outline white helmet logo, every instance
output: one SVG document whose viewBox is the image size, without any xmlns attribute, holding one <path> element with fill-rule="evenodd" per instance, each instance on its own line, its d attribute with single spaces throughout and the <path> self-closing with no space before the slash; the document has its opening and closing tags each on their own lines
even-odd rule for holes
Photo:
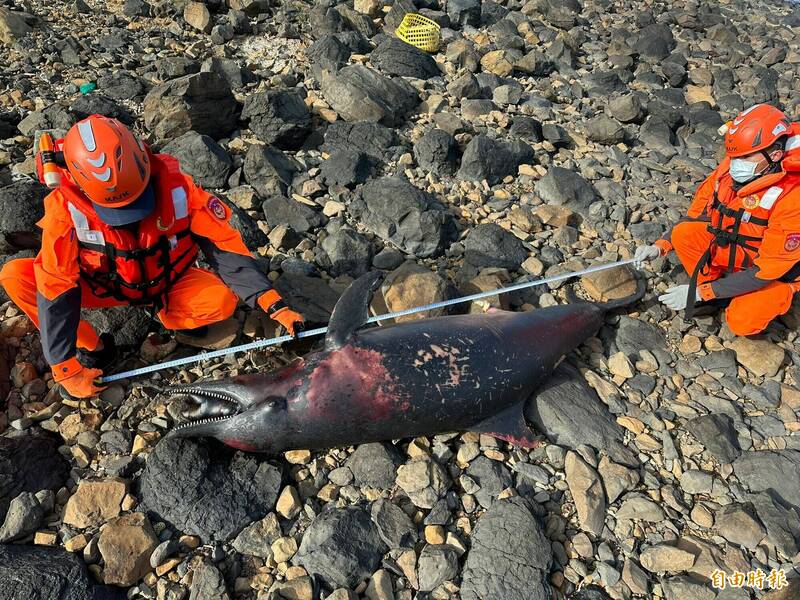
<svg viewBox="0 0 800 600">
<path fill-rule="evenodd" d="M 777 135 L 788 130 L 784 123 L 778 123 L 772 131 L 772 135 Z"/>
</svg>

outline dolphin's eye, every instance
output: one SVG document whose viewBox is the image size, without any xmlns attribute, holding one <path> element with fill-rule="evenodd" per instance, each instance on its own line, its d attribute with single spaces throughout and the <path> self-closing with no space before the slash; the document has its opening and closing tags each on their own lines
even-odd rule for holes
<svg viewBox="0 0 800 600">
<path fill-rule="evenodd" d="M 265 407 L 269 410 L 278 410 L 285 407 L 285 399 L 280 397 L 274 396 L 266 399 L 265 402 Z"/>
</svg>

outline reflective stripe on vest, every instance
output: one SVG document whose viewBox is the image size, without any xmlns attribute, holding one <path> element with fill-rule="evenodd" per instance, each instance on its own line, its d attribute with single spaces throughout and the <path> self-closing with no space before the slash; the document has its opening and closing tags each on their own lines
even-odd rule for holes
<svg viewBox="0 0 800 600">
<path fill-rule="evenodd" d="M 783 192 L 783 188 L 775 186 L 771 187 L 763 194 L 759 204 L 760 207 L 766 210 L 771 210 L 775 202 L 780 196 Z"/>
<path fill-rule="evenodd" d="M 79 240 L 87 243 L 100 244 L 104 244 L 102 232 L 89 230 L 88 217 L 70 201 L 67 205 L 71 218 Z M 176 220 L 188 217 L 188 198 L 184 187 L 174 187 L 171 192 L 174 214 Z M 82 239 L 82 235 L 86 236 L 88 233 L 90 239 Z M 96 241 L 96 236 L 102 241 Z"/>
</svg>

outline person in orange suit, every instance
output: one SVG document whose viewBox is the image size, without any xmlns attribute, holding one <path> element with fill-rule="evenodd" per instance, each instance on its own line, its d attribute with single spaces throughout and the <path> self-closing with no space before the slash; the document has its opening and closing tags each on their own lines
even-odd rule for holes
<svg viewBox="0 0 800 600">
<path fill-rule="evenodd" d="M 80 319 L 80 308 L 101 308 L 124 305 L 150 306 L 166 328 L 201 335 L 205 326 L 231 317 L 240 298 L 253 308 L 258 306 L 294 336 L 303 323 L 302 315 L 286 306 L 230 223 L 231 211 L 221 200 L 197 186 L 190 177 L 180 171 L 178 161 L 169 155 L 155 154 L 119 121 L 95 114 L 75 124 L 64 137 L 37 158 L 40 178 L 55 189 L 45 198 L 45 214 L 38 224 L 43 231 L 41 249 L 35 258 L 9 261 L 0 272 L 0 282 L 9 296 L 40 330 L 44 355 L 65 397 L 88 398 L 102 391 L 98 379 L 114 355 L 112 335 L 99 336 L 89 323 Z M 200 249 L 215 272 L 194 265 Z"/>
<path fill-rule="evenodd" d="M 733 333 L 743 336 L 761 333 L 772 320 L 790 309 L 794 294 L 800 290 L 800 123 L 792 123 L 781 110 L 766 104 L 758 104 L 745 110 L 725 126 L 725 158 L 698 188 L 685 218 L 681 219 L 663 239 L 636 249 L 634 256 L 637 266 L 674 250 L 690 278 L 690 283 L 670 288 L 658 299 L 674 310 L 686 309 L 687 320 L 703 305 L 726 306 L 726 320 Z"/>
</svg>

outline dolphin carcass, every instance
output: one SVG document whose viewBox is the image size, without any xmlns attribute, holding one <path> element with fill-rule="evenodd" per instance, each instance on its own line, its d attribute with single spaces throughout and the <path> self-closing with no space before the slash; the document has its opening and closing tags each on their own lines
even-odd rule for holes
<svg viewBox="0 0 800 600">
<path fill-rule="evenodd" d="M 522 415 L 524 403 L 564 356 L 598 331 L 607 311 L 641 298 L 643 286 L 630 298 L 604 304 L 578 302 L 526 312 L 496 311 L 484 314 L 454 315 L 364 329 L 371 295 L 381 276 L 371 272 L 355 281 L 342 295 L 331 316 L 324 348 L 271 373 L 245 375 L 171 389 L 189 408 L 183 412 L 188 420 L 171 431 L 172 436 L 211 436 L 230 446 L 249 451 L 276 453 L 294 449 L 322 449 L 465 430 L 485 433 L 521 446 L 533 447 L 537 441 Z"/>
</svg>

